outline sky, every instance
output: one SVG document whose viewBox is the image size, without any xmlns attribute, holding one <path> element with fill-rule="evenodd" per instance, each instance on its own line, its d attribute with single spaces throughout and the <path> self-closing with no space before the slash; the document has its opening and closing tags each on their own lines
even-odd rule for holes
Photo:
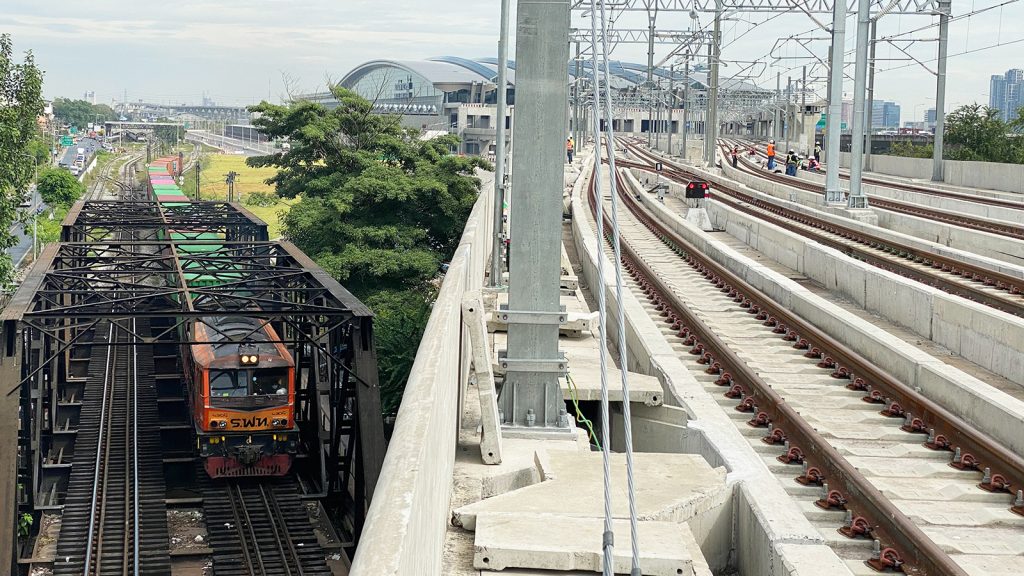
<svg viewBox="0 0 1024 576">
<path fill-rule="evenodd" d="M 96 91 L 97 102 L 128 99 L 173 103 L 198 103 L 205 94 L 220 104 L 249 104 L 264 99 L 278 100 L 287 93 L 318 90 L 365 61 L 382 58 L 413 59 L 442 55 L 474 57 L 496 56 L 500 0 L 187 0 L 157 3 L 141 0 L 2 0 L 0 32 L 11 34 L 17 51 L 32 50 L 45 73 L 44 95 L 81 98 L 86 91 Z M 947 109 L 970 102 L 988 103 L 989 76 L 1023 66 L 1024 31 L 1012 24 L 1024 21 L 1024 3 L 1013 0 L 956 0 L 953 4 L 947 80 Z M 776 75 L 799 77 L 803 64 L 811 65 L 812 84 L 815 75 L 812 56 L 827 59 L 828 41 L 814 40 L 805 51 L 787 37 L 824 37 L 829 35 L 803 13 L 774 14 L 728 14 L 722 25 L 724 76 L 738 75 L 774 89 Z M 900 102 L 904 120 L 922 119 L 925 109 L 934 105 L 936 42 L 897 43 L 932 71 L 910 60 L 889 42 L 877 44 L 876 98 Z M 926 15 L 887 15 L 878 22 L 878 38 L 934 40 L 938 35 L 937 18 Z M 656 17 L 658 30 L 681 30 L 710 26 L 711 14 L 700 14 L 696 22 L 683 12 L 663 12 Z M 847 20 L 846 91 L 852 91 L 853 59 L 856 19 L 852 13 Z M 613 58 L 645 63 L 647 48 L 643 44 L 614 46 Z M 646 13 L 619 15 L 618 28 L 645 28 Z M 666 57 L 671 47 L 659 44 L 655 50 L 656 62 Z M 962 15 L 991 6 L 999 7 L 967 18 Z M 577 14 L 574 26 L 590 28 Z M 830 24 L 830 15 L 817 15 L 821 23 Z M 816 89 L 824 97 L 823 82 Z"/>
</svg>

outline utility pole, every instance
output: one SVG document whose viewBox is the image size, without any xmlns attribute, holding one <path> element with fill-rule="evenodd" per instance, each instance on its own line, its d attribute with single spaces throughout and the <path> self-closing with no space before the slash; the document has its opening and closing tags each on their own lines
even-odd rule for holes
<svg viewBox="0 0 1024 576">
<path fill-rule="evenodd" d="M 806 129 L 805 125 L 806 119 L 806 96 L 807 92 L 806 88 L 807 76 L 807 69 L 805 64 L 802 69 L 801 92 L 800 126 L 800 136 L 797 141 L 803 141 L 805 146 L 809 146 L 809 144 L 806 140 Z"/>
<path fill-rule="evenodd" d="M 566 372 L 567 363 L 559 349 L 559 323 L 564 314 L 560 305 L 560 260 L 562 201 L 564 174 L 564 141 L 562 132 L 551 127 L 566 126 L 568 87 L 566 81 L 566 64 L 569 58 L 570 0 L 517 0 L 517 85 L 516 120 L 513 128 L 514 140 L 519 146 L 513 156 L 513 187 L 511 253 L 508 310 L 503 311 L 508 323 L 508 351 L 498 362 L 507 373 L 499 398 L 505 418 L 502 434 L 549 432 L 566 433 L 570 430 L 559 379 Z"/>
<path fill-rule="evenodd" d="M 688 53 L 684 65 L 683 108 L 682 145 L 681 150 L 681 159 L 687 159 L 687 143 L 688 127 L 690 103 L 689 98 L 689 87 L 690 85 L 689 70 L 690 59 Z"/>
<path fill-rule="evenodd" d="M 872 19 L 870 29 L 870 44 L 869 67 L 867 90 L 867 100 L 865 112 L 866 117 L 865 122 L 866 139 L 864 161 L 864 170 L 871 170 L 872 137 L 873 127 L 873 112 L 874 90 L 876 35 L 877 19 Z"/>
<path fill-rule="evenodd" d="M 857 15 L 854 98 L 853 127 L 851 146 L 850 189 L 848 201 L 848 208 L 867 208 L 867 198 L 862 189 L 862 180 L 865 125 L 866 120 L 865 109 L 865 95 L 868 60 L 868 52 L 870 20 L 870 0 L 858 0 Z"/>
<path fill-rule="evenodd" d="M 785 141 L 785 145 L 784 148 L 787 155 L 790 149 L 790 138 L 792 130 L 790 102 L 791 101 L 792 81 L 792 77 L 787 77 L 787 86 L 785 96 L 784 120 L 783 133 Z"/>
<path fill-rule="evenodd" d="M 846 2 L 836 1 L 833 5 L 833 26 L 829 76 L 830 80 L 828 103 L 828 115 L 826 127 L 827 168 L 826 172 L 825 201 L 836 203 L 844 201 L 843 192 L 839 182 L 842 97 L 843 69 L 845 36 Z"/>
<path fill-rule="evenodd" d="M 780 134 L 781 124 L 781 110 L 778 104 L 779 99 L 781 99 L 781 73 L 777 71 L 776 94 L 776 104 L 773 115 L 773 124 L 771 133 L 774 140 L 780 140 L 781 132 Z"/>
<path fill-rule="evenodd" d="M 580 85 L 581 75 L 580 44 L 577 40 L 575 43 L 575 73 L 573 81 L 572 97 L 573 101 L 573 128 L 572 132 L 575 148 L 579 147 L 581 140 L 582 131 L 581 131 L 579 114 L 580 110 Z"/>
<path fill-rule="evenodd" d="M 675 64 L 670 65 L 669 91 L 670 93 L 668 121 L 668 135 L 667 140 L 668 155 L 671 156 L 673 152 L 672 143 L 673 125 L 674 111 L 676 102 L 674 88 Z"/>
<path fill-rule="evenodd" d="M 654 89 L 653 73 L 654 65 L 654 44 L 655 32 L 656 10 L 654 13 L 648 12 L 649 27 L 648 48 L 647 76 L 648 100 L 648 137 L 647 146 L 651 149 L 652 141 L 652 133 L 654 129 L 654 99 L 653 95 Z M 606 89 L 610 90 L 610 86 Z M 602 31 L 602 34 L 606 32 Z M 610 81 L 606 79 L 606 82 Z"/>
<path fill-rule="evenodd" d="M 497 85 L 497 117 L 495 155 L 493 225 L 491 263 L 489 285 L 495 287 L 502 285 L 501 257 L 504 234 L 503 216 L 504 194 L 506 184 L 505 177 L 506 151 L 506 131 L 507 57 L 509 0 L 501 0 L 501 12 L 498 48 Z"/>
<path fill-rule="evenodd" d="M 714 167 L 716 154 L 716 143 L 718 131 L 717 106 L 719 83 L 720 47 L 720 36 L 722 4 L 721 0 L 715 0 L 715 10 L 713 30 L 713 36 L 711 44 L 711 58 L 709 79 L 708 110 L 708 116 L 705 121 L 705 159 L 709 167 Z"/>
<path fill-rule="evenodd" d="M 235 202 L 234 185 L 238 174 L 234 171 L 230 171 L 226 176 L 225 182 L 228 186 L 227 195 L 227 202 Z"/>
<path fill-rule="evenodd" d="M 951 0 L 939 0 L 940 23 L 939 32 L 936 92 L 936 122 L 933 149 L 933 168 L 932 181 L 943 181 L 943 152 L 946 73 L 949 18 L 951 5 Z"/>
<path fill-rule="evenodd" d="M 200 185 L 200 170 L 201 170 L 199 161 L 197 161 L 195 167 L 196 196 L 197 201 L 201 200 Z"/>
</svg>

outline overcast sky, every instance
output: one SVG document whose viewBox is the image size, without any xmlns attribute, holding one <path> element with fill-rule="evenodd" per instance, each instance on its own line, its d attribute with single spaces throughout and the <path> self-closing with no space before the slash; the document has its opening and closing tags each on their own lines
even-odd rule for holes
<svg viewBox="0 0 1024 576">
<path fill-rule="evenodd" d="M 12 33 L 17 51 L 32 49 L 45 72 L 45 96 L 81 97 L 86 90 L 95 90 L 99 102 L 124 98 L 174 103 L 199 101 L 204 93 L 223 104 L 246 104 L 270 97 L 276 101 L 284 92 L 285 74 L 297 89 L 319 89 L 328 77 L 337 79 L 362 62 L 378 58 L 413 59 L 441 55 L 475 57 L 496 55 L 499 0 L 189 0 L 156 3 L 143 0 L 3 0 L 0 32 Z M 987 102 L 989 75 L 1024 65 L 1020 56 L 1024 31 L 1014 24 L 1024 22 L 1024 5 L 1012 1 L 1001 8 L 968 18 L 955 19 L 950 27 L 947 103 Z M 723 23 L 723 75 L 754 75 L 763 86 L 774 88 L 776 71 L 797 77 L 808 53 L 789 40 L 770 53 L 777 40 L 793 35 L 826 36 L 808 16 L 798 13 L 771 17 L 761 14 L 743 14 Z M 920 119 L 934 96 L 934 75 L 917 64 L 892 59 L 905 57 L 896 48 L 884 43 L 878 46 L 877 98 L 895 100 L 903 105 L 903 120 Z M 926 26 L 921 32 L 899 37 L 937 38 L 936 17 L 889 15 L 878 26 L 879 38 Z M 661 13 L 657 25 L 660 30 L 686 30 L 693 24 L 686 13 Z M 612 57 L 640 62 L 646 61 L 646 46 L 618 46 Z M 1000 3 L 996 0 L 957 0 L 953 5 L 954 16 Z M 909 53 L 934 69 L 935 42 L 910 46 Z M 856 24 L 853 15 L 847 20 L 847 60 L 851 61 Z M 644 27 L 646 15 L 621 16 L 619 27 Z M 823 59 L 827 58 L 827 42 L 811 43 L 811 52 Z M 776 68 L 748 62 L 756 60 L 769 61 L 768 55 L 785 57 Z M 667 55 L 668 46 L 657 46 L 656 60 Z M 709 25 L 711 15 L 701 14 L 699 26 Z"/>
</svg>

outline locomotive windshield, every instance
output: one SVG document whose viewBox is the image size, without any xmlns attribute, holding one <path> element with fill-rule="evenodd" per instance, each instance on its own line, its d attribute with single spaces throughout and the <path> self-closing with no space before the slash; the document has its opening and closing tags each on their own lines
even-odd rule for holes
<svg viewBox="0 0 1024 576">
<path fill-rule="evenodd" d="M 225 407 L 242 408 L 260 408 L 287 404 L 288 397 L 288 368 L 257 368 L 238 370 L 210 370 L 210 395 L 212 404 Z"/>
</svg>

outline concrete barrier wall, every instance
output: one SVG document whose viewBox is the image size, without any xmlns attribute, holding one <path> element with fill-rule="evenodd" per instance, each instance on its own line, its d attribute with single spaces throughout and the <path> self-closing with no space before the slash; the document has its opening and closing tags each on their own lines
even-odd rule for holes
<svg viewBox="0 0 1024 576">
<path fill-rule="evenodd" d="M 728 567 L 738 568 L 741 574 L 772 574 L 782 576 L 808 576 L 826 573 L 840 576 L 850 573 L 832 550 L 826 546 L 820 534 L 792 504 L 784 489 L 718 404 L 689 371 L 632 292 L 625 291 L 622 302 L 625 317 L 628 363 L 631 370 L 658 377 L 664 387 L 666 405 L 683 407 L 688 417 L 681 446 L 685 452 L 702 455 L 712 466 L 725 466 L 728 471 L 727 481 L 734 486 L 732 508 L 735 518 L 731 534 L 723 534 L 723 523 L 697 519 L 689 525 L 711 567 L 716 572 Z M 614 287 L 614 271 L 610 260 L 599 251 L 594 231 L 584 215 L 590 209 L 581 189 L 574 191 L 572 224 L 574 241 L 586 281 L 592 292 L 603 289 L 606 296 L 609 335 L 614 338 L 617 333 L 616 321 L 619 304 Z M 597 258 L 604 258 L 604 279 L 597 275 Z M 800 558 L 816 558 L 815 562 L 801 562 Z"/>
<path fill-rule="evenodd" d="M 380 476 L 350 573 L 355 576 L 441 575 L 443 545 L 450 512 L 449 506 L 463 386 L 470 356 L 461 337 L 461 302 L 465 291 L 478 289 L 483 285 L 485 269 L 490 256 L 493 215 L 492 175 L 486 172 L 479 197 L 468 220 L 459 246 L 451 260 L 418 350 Z"/>
<path fill-rule="evenodd" d="M 1016 381 L 1024 381 L 1024 323 L 1021 319 L 913 282 L 843 256 L 836 251 L 805 240 L 771 224 L 754 221 L 732 210 L 725 223 L 724 207 L 716 206 L 710 212 L 718 213 L 723 225 L 749 237 L 755 248 L 825 285 L 854 299 L 860 305 L 908 327 L 976 363 Z M 839 340 L 907 385 L 919 387 L 926 396 L 942 402 L 948 410 L 1017 451 L 1024 450 L 1024 437 L 1018 432 L 1024 424 L 1024 403 L 952 367 L 862 319 L 848 315 L 845 311 L 782 275 L 739 254 L 726 245 L 707 236 L 646 194 L 640 198 L 663 222 L 696 246 L 700 251 L 726 267 L 783 306 Z"/>
<path fill-rule="evenodd" d="M 692 171 L 711 182 L 735 187 L 739 181 L 744 192 L 773 203 L 790 211 L 801 212 L 918 249 L 927 250 L 946 257 L 986 267 L 1015 277 L 1024 278 L 1024 267 L 1016 263 L 1019 258 L 1011 257 L 997 259 L 973 253 L 966 250 L 929 241 L 918 237 L 848 218 L 849 210 L 825 206 L 821 195 L 793 187 L 786 184 L 762 179 L 755 175 L 733 169 L 727 165 L 724 178 L 721 170 L 709 171 L 696 167 L 691 167 Z M 997 245 L 1010 248 L 1010 255 L 1015 253 L 1019 241 L 1005 239 Z M 968 233 L 964 232 L 953 238 L 969 238 Z M 970 236 L 972 245 L 977 242 L 974 236 Z"/>
<path fill-rule="evenodd" d="M 996 190 L 1017 193 L 1024 193 L 1024 165 L 987 162 L 944 160 L 943 165 L 944 182 L 949 185 Z M 871 159 L 871 171 L 883 174 L 916 179 L 931 179 L 934 162 L 930 159 L 908 158 L 888 155 L 872 154 Z M 851 162 L 851 154 L 844 151 L 841 155 L 841 166 L 849 169 Z"/>
</svg>

